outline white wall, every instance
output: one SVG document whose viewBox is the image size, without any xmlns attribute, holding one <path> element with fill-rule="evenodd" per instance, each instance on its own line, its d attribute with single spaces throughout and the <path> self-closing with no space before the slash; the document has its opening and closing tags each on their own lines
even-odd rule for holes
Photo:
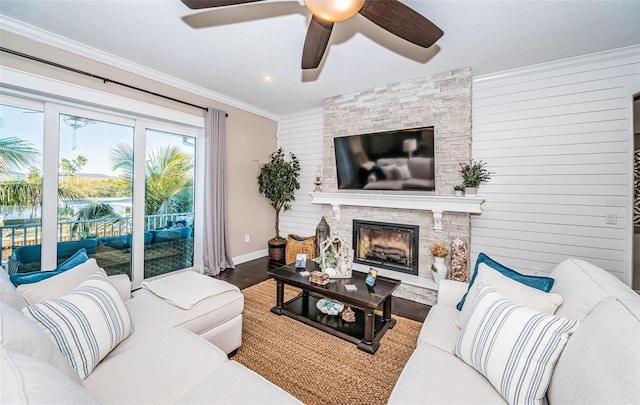
<svg viewBox="0 0 640 405">
<path fill-rule="evenodd" d="M 292 204 L 292 209 L 280 215 L 280 232 L 283 237 L 291 233 L 306 236 L 315 235 L 315 229 L 322 216 L 321 206 L 311 204 L 311 199 L 308 193 L 315 188 L 313 184 L 317 166 L 322 164 L 323 109 L 315 109 L 299 113 L 286 115 L 279 121 L 278 136 L 278 145 L 282 147 L 288 155 L 289 151 L 294 153 L 300 162 L 301 172 L 299 179 L 301 187 L 296 193 L 296 199 Z"/>
<path fill-rule="evenodd" d="M 640 47 L 636 46 L 511 71 L 473 79 L 472 152 L 474 160 L 484 160 L 495 174 L 490 183 L 482 186 L 480 191 L 487 196 L 482 215 L 472 216 L 472 233 L 471 254 L 472 260 L 482 251 L 504 264 L 525 272 L 549 272 L 557 263 L 570 256 L 585 259 L 606 269 L 626 283 L 631 285 L 632 229 L 631 209 L 632 195 L 632 158 L 633 142 L 632 95 L 640 90 Z M 617 215 L 617 224 L 605 224 L 606 213 Z"/>
</svg>

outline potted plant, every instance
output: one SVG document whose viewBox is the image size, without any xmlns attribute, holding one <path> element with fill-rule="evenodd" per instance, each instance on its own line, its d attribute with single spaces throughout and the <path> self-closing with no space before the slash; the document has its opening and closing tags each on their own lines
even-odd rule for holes
<svg viewBox="0 0 640 405">
<path fill-rule="evenodd" d="M 465 187 L 465 195 L 477 195 L 477 189 L 480 185 L 489 181 L 494 173 L 489 171 L 485 167 L 486 163 L 481 160 L 476 162 L 472 161 L 471 164 L 466 164 L 460 163 L 460 173 L 463 179 L 463 183 Z"/>
<path fill-rule="evenodd" d="M 463 195 L 463 193 L 465 189 L 465 185 L 463 184 L 458 184 L 453 187 L 455 192 L 455 196 L 458 197 L 464 196 Z"/>
<path fill-rule="evenodd" d="M 263 164 L 259 164 L 259 172 L 257 178 L 260 192 L 268 199 L 276 214 L 275 219 L 275 236 L 268 241 L 270 258 L 277 260 L 283 260 L 285 247 L 286 243 L 286 239 L 280 236 L 279 225 L 279 217 L 281 210 L 287 211 L 291 209 L 291 202 L 295 200 L 295 191 L 301 188 L 298 181 L 298 177 L 300 173 L 300 165 L 298 160 L 293 153 L 289 153 L 289 159 L 286 159 L 285 153 L 281 147 L 269 156 L 269 162 Z"/>
</svg>

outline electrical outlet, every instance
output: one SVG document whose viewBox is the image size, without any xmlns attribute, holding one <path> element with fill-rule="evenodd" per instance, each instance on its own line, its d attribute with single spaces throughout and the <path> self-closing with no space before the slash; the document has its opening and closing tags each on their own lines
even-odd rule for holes
<svg viewBox="0 0 640 405">
<path fill-rule="evenodd" d="M 605 224 L 610 224 L 614 225 L 617 224 L 617 214 L 614 212 L 609 212 L 605 214 Z"/>
<path fill-rule="evenodd" d="M 250 234 L 246 234 L 244 238 L 245 243 L 251 242 L 250 241 Z"/>
</svg>

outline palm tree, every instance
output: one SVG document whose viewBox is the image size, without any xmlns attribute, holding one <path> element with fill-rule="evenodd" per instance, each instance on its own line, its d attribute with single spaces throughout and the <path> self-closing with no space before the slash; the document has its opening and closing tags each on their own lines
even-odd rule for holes
<svg viewBox="0 0 640 405">
<path fill-rule="evenodd" d="M 61 160 L 61 169 L 62 171 L 65 175 L 66 180 L 66 184 L 68 185 L 69 177 L 77 172 L 76 166 L 69 159 L 63 158 Z"/>
<path fill-rule="evenodd" d="M 1 183 L 0 190 L 0 207 L 7 210 L 30 208 L 34 210 L 42 204 L 42 188 L 41 183 L 27 182 L 22 180 L 20 181 L 10 181 Z M 58 189 L 58 197 L 61 199 L 77 199 L 78 195 L 74 192 L 66 188 L 60 186 Z"/>
<path fill-rule="evenodd" d="M 82 155 L 77 155 L 76 159 L 73 159 L 72 162 L 76 169 L 76 171 L 78 174 L 87 163 L 88 159 Z M 78 183 L 79 177 L 76 177 L 76 186 Z"/>
<path fill-rule="evenodd" d="M 114 171 L 121 170 L 121 178 L 129 183 L 132 183 L 133 177 L 133 149 L 130 145 L 121 143 L 112 148 L 110 152 L 110 159 L 112 163 L 112 167 Z"/>
<path fill-rule="evenodd" d="M 193 174 L 193 159 L 191 155 L 182 151 L 176 146 L 166 146 L 150 152 L 146 164 L 145 192 L 146 196 L 145 203 L 145 213 L 149 215 L 177 212 L 185 205 L 185 190 L 192 184 Z M 110 157 L 114 170 L 121 170 L 121 177 L 127 181 L 131 182 L 133 178 L 133 149 L 128 144 L 119 144 L 111 150 Z"/>
<path fill-rule="evenodd" d="M 146 163 L 146 171 L 147 181 L 146 210 L 148 214 L 163 214 L 175 212 L 180 208 L 176 196 L 189 185 L 192 179 L 193 160 L 190 154 L 183 152 L 176 146 L 169 147 L 162 147 L 155 151 L 151 152 L 149 158 Z"/>
<path fill-rule="evenodd" d="M 30 142 L 14 137 L 9 137 L 5 138 L 0 138 L 0 173 L 5 174 L 12 170 L 18 170 L 23 167 L 27 167 L 37 165 L 40 153 Z"/>
<path fill-rule="evenodd" d="M 74 218 L 77 222 L 72 227 L 72 233 L 80 239 L 85 239 L 95 237 L 97 235 L 91 232 L 91 221 L 97 219 L 105 219 L 96 225 L 95 232 L 98 233 L 103 233 L 105 228 L 119 222 L 121 218 L 114 210 L 110 204 L 92 202 L 91 203 L 83 207 L 74 215 Z"/>
<path fill-rule="evenodd" d="M 31 166 L 29 170 L 28 180 L 16 180 L 0 182 L 0 207 L 4 212 L 16 209 L 20 210 L 28 208 L 32 210 L 32 215 L 42 202 L 42 177 L 38 170 L 34 165 L 38 164 L 40 153 L 30 142 L 22 140 L 16 137 L 0 138 L 0 174 L 7 174 L 9 170 L 19 170 L 24 167 Z M 59 187 L 58 192 L 58 198 L 77 198 L 77 194 L 63 187 Z"/>
</svg>

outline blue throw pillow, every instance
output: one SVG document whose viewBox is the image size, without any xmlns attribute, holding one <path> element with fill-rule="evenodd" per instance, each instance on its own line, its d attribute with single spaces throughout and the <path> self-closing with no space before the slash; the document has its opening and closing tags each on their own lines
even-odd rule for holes
<svg viewBox="0 0 640 405">
<path fill-rule="evenodd" d="M 15 273 L 10 275 L 11 282 L 17 287 L 18 285 L 35 283 L 44 280 L 62 273 L 75 267 L 87 261 L 89 258 L 84 247 L 79 250 L 53 270 L 49 271 L 37 271 L 26 273 Z"/>
<path fill-rule="evenodd" d="M 468 289 L 456 307 L 458 310 L 462 310 L 469 289 L 473 286 L 478 270 L 479 264 L 483 263 L 504 275 L 527 286 L 538 289 L 545 292 L 550 292 L 555 280 L 549 277 L 524 275 L 513 270 L 499 263 L 492 259 L 484 253 L 480 253 L 477 259 L 472 277 L 471 277 Z"/>
</svg>

